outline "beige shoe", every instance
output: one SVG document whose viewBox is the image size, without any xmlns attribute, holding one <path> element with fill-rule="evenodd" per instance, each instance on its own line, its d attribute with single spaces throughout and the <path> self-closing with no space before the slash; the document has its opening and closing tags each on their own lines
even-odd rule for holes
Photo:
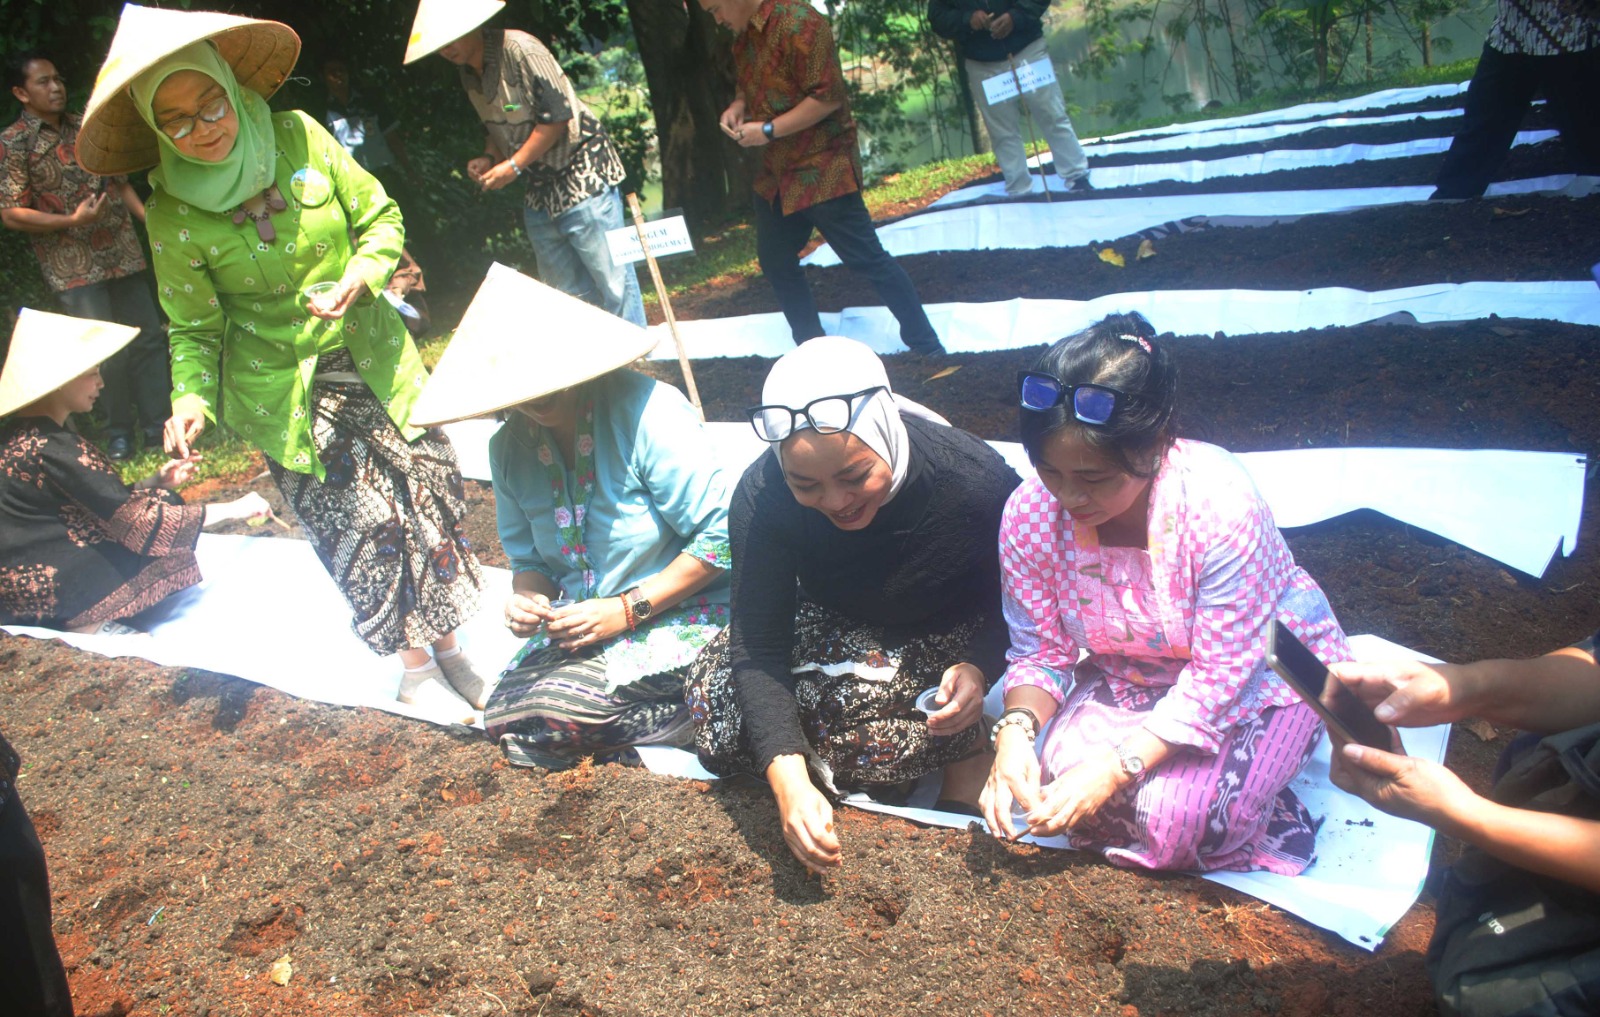
<svg viewBox="0 0 1600 1017">
<path fill-rule="evenodd" d="M 442 670 L 444 678 L 455 691 L 478 711 L 484 710 L 488 689 L 483 677 L 478 674 L 465 651 L 446 658 L 435 658 L 436 666 Z"/>
<path fill-rule="evenodd" d="M 416 671 L 404 670 L 397 698 L 400 703 L 413 704 L 422 687 L 429 681 L 444 680 L 445 674 L 436 662 L 427 667 Z"/>
</svg>

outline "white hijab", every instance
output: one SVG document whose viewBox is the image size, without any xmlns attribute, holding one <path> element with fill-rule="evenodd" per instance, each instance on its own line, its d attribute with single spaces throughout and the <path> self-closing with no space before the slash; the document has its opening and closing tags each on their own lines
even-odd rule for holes
<svg viewBox="0 0 1600 1017">
<path fill-rule="evenodd" d="M 799 410 L 818 398 L 849 395 L 880 385 L 883 390 L 857 402 L 845 430 L 855 435 L 891 468 L 892 482 L 885 504 L 898 493 L 908 473 L 910 454 L 909 436 L 901 418 L 902 412 L 949 427 L 948 420 L 918 403 L 892 393 L 882 361 L 867 345 L 845 337 L 825 336 L 806 341 L 774 362 L 765 382 L 760 403 Z M 799 417 L 796 429 L 812 426 L 809 421 Z M 782 442 L 774 443 L 781 464 Z"/>
</svg>

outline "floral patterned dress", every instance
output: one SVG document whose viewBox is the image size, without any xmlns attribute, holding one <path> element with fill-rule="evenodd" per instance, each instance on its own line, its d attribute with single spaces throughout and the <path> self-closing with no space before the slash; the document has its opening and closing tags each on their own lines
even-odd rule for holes
<svg viewBox="0 0 1600 1017">
<path fill-rule="evenodd" d="M 1321 735 L 1318 718 L 1263 662 L 1263 629 L 1279 617 L 1324 661 L 1350 660 L 1349 647 L 1321 589 L 1294 561 L 1267 508 L 1238 460 L 1216 446 L 1179 440 L 1152 483 L 1148 549 L 1101 546 L 1096 528 L 1075 523 L 1036 478 L 1018 488 L 1007 507 L 1000 534 L 1004 608 L 1013 638 L 1003 687 L 1038 686 L 1061 706 L 1040 745 L 1042 780 L 1046 783 L 1143 728 L 1173 745 L 1177 751 L 1069 832 L 1073 846 L 1103 851 L 1115 864 L 1158 869 L 1267 870 L 1293 876 L 1305 868 L 1314 853 L 1314 823 L 1288 786 Z"/>
</svg>

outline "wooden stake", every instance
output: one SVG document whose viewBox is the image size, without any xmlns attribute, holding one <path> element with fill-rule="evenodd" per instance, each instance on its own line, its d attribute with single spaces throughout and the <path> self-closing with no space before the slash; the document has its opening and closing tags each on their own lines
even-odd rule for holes
<svg viewBox="0 0 1600 1017">
<path fill-rule="evenodd" d="M 645 223 L 641 207 L 635 194 L 628 193 L 626 199 L 634 224 L 663 312 L 674 342 L 681 371 L 685 381 L 691 403 L 704 422 L 705 418 L 691 366 L 684 347 L 656 259 L 651 252 L 645 233 Z"/>
<path fill-rule="evenodd" d="M 1022 114 L 1027 118 L 1029 141 L 1035 150 L 1035 158 L 1037 158 L 1037 140 L 1034 135 L 1034 122 L 1031 116 L 1031 107 L 1025 102 L 1016 63 L 1015 54 L 1007 54 L 1014 85 L 1019 90 L 1016 99 Z M 1052 203 L 1048 179 L 1044 171 L 1042 160 L 1040 160 L 1039 173 L 1046 203 Z M 1025 150 L 1025 159 L 1028 154 Z M 1053 158 L 1055 153 L 1051 150 Z"/>
</svg>

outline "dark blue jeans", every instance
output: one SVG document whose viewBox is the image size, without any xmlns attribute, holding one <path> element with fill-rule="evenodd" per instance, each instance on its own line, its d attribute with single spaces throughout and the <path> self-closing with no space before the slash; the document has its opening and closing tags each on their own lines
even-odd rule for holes
<svg viewBox="0 0 1600 1017">
<path fill-rule="evenodd" d="M 57 295 L 67 314 L 140 328 L 139 336 L 100 366 L 104 387 L 100 404 L 108 418 L 108 436 L 130 437 L 137 425 L 148 438 L 157 437 L 171 413 L 171 386 L 168 343 L 150 289 L 148 273 L 139 272 L 129 276 L 61 291 Z"/>
<path fill-rule="evenodd" d="M 1600 174 L 1600 116 L 1593 107 L 1600 92 L 1600 49 L 1556 56 L 1507 55 L 1485 45 L 1466 97 L 1463 120 L 1441 167 L 1433 199 L 1481 197 L 1489 183 L 1496 179 L 1531 100 L 1542 90 L 1577 174 Z"/>
<path fill-rule="evenodd" d="M 813 297 L 797 256 L 816 228 L 833 248 L 845 266 L 868 277 L 900 325 L 901 339 L 908 347 L 922 353 L 941 349 L 939 339 L 926 315 L 911 279 L 880 243 L 860 193 L 854 192 L 784 215 L 780 207 L 757 194 L 754 200 L 758 260 L 763 273 L 773 288 L 797 344 L 824 334 Z"/>
</svg>

